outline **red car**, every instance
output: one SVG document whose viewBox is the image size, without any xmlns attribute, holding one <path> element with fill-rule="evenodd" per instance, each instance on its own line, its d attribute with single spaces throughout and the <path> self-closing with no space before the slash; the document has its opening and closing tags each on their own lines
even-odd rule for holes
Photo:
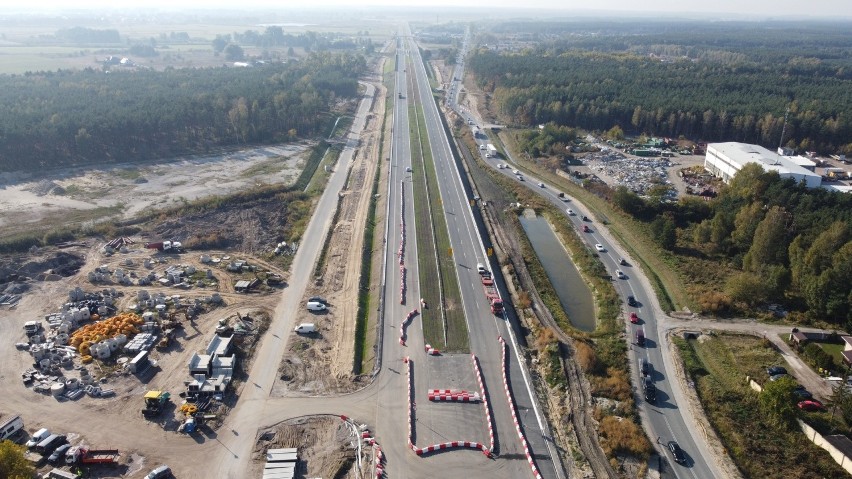
<svg viewBox="0 0 852 479">
<path fill-rule="evenodd" d="M 583 225 L 583 232 L 587 233 L 591 232 L 590 228 L 586 225 Z"/>
<path fill-rule="evenodd" d="M 629 318 L 630 322 L 634 324 L 638 324 L 639 322 L 639 318 L 635 312 L 631 312 Z"/>
<path fill-rule="evenodd" d="M 825 409 L 823 405 L 820 401 L 811 399 L 813 400 L 805 400 L 798 403 L 798 407 L 802 410 L 807 411 L 817 411 Z"/>
</svg>

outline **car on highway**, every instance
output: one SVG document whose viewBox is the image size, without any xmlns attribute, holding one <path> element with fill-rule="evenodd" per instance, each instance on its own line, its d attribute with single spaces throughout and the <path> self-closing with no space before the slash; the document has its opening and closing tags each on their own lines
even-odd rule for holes
<svg viewBox="0 0 852 479">
<path fill-rule="evenodd" d="M 409 166 L 408 168 L 407 166 L 405 171 L 408 172 L 412 172 L 412 168 Z"/>
<path fill-rule="evenodd" d="M 605 252 L 606 250 L 602 244 L 595 244 L 594 246 L 597 251 L 600 252 Z"/>
<path fill-rule="evenodd" d="M 807 400 L 801 401 L 797 404 L 798 408 L 804 411 L 819 411 L 824 409 L 824 405 L 819 401 L 814 399 Z"/>
<path fill-rule="evenodd" d="M 505 167 L 506 166 L 502 164 L 498 164 L 497 167 L 499 169 L 504 169 Z"/>
<path fill-rule="evenodd" d="M 545 184 L 541 182 L 539 182 L 538 185 L 541 188 L 545 188 Z"/>
<path fill-rule="evenodd" d="M 684 464 L 686 461 L 686 457 L 684 451 L 680 447 L 675 441 L 670 441 L 667 446 L 672 455 L 674 461 L 680 464 Z"/>
<path fill-rule="evenodd" d="M 586 225 L 583 225 L 582 230 L 583 232 L 587 233 L 591 233 L 591 229 Z"/>
<path fill-rule="evenodd" d="M 628 306 L 635 307 L 639 306 L 634 296 L 632 296 L 632 295 L 627 297 L 627 302 Z"/>
<path fill-rule="evenodd" d="M 642 386 L 644 399 L 648 402 L 651 403 L 655 402 L 656 396 L 656 389 L 655 385 L 653 381 L 650 377 L 642 377 Z"/>
<path fill-rule="evenodd" d="M 646 358 L 641 358 L 639 362 L 640 372 L 643 377 L 649 377 L 653 371 L 653 367 L 650 361 Z"/>
<path fill-rule="evenodd" d="M 616 270 L 615 273 L 617 278 L 622 280 L 627 279 L 626 275 L 620 270 Z"/>
<path fill-rule="evenodd" d="M 588 217 L 584 215 L 583 217 L 582 215 L 582 221 L 589 222 L 591 221 Z"/>
<path fill-rule="evenodd" d="M 570 209 L 566 209 L 567 214 L 570 216 L 574 216 L 575 214 L 575 213 L 572 209 L 568 208 Z"/>
<path fill-rule="evenodd" d="M 768 375 L 771 376 L 782 374 L 786 375 L 787 373 L 788 375 L 787 369 L 781 366 L 772 366 L 766 369 Z"/>
<path fill-rule="evenodd" d="M 626 266 L 629 264 L 627 262 L 623 257 L 619 259 L 619 265 Z"/>
<path fill-rule="evenodd" d="M 638 329 L 635 334 L 635 343 L 639 346 L 644 346 L 645 344 L 645 337 L 643 329 Z"/>
<path fill-rule="evenodd" d="M 518 174 L 517 176 L 516 174 L 517 179 L 520 181 L 524 181 L 524 177 L 522 175 Z"/>
<path fill-rule="evenodd" d="M 513 174 L 517 175 L 521 175 L 520 174 L 519 170 L 515 169 L 512 170 Z"/>
<path fill-rule="evenodd" d="M 635 324 L 639 324 L 640 320 L 638 316 L 635 312 L 631 312 L 629 316 L 629 319 L 631 323 Z"/>
</svg>

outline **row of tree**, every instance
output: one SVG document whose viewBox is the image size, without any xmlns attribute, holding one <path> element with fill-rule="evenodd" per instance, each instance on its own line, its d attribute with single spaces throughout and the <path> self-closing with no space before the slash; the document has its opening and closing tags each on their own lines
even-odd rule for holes
<svg viewBox="0 0 852 479">
<path fill-rule="evenodd" d="M 300 47 L 307 51 L 348 50 L 363 48 L 366 54 L 374 53 L 375 47 L 367 31 L 354 37 L 336 33 L 321 33 L 310 31 L 298 34 L 285 33 L 281 26 L 268 26 L 264 31 L 248 30 L 241 33 L 237 32 L 232 34 L 218 35 L 212 42 L 214 52 L 222 52 L 229 44 L 264 48 L 285 47 Z"/>
<path fill-rule="evenodd" d="M 498 24 L 480 38 L 481 43 L 494 44 L 509 38 L 526 46 L 520 53 L 502 54 L 483 50 L 469 62 L 483 88 L 493 93 L 497 110 L 508 121 L 523 125 L 551 122 L 603 131 L 617 124 L 629 132 L 713 140 L 733 140 L 777 146 L 784 124 L 785 110 L 791 109 L 784 142 L 803 150 L 852 151 L 849 139 L 852 132 L 852 59 L 848 52 L 848 24 L 835 22 L 717 22 L 647 20 L 640 22 L 584 19 L 580 21 L 538 22 L 521 21 Z"/>
<path fill-rule="evenodd" d="M 601 131 L 616 125 L 633 132 L 716 141 L 741 141 L 776 147 L 781 137 L 786 109 L 790 110 L 784 141 L 797 148 L 835 153 L 838 149 L 852 153 L 852 80 L 833 77 L 789 74 L 763 67 L 735 67 L 684 60 L 669 63 L 629 54 L 566 51 L 557 56 L 530 54 L 512 56 L 482 49 L 468 61 L 480 87 L 491 94 L 497 111 L 507 122 L 525 126 L 551 122 Z"/>
<path fill-rule="evenodd" d="M 765 172 L 759 164 L 745 166 L 713 201 L 688 198 L 672 204 L 644 200 L 622 186 L 612 193 L 612 202 L 626 213 L 649 223 L 653 236 L 661 246 L 687 257 L 695 257 L 732 268 L 734 272 L 725 279 L 722 296 L 702 303 L 713 304 L 709 312 L 721 312 L 740 303 L 748 308 L 774 303 L 784 304 L 793 310 L 804 310 L 811 319 L 825 320 L 849 328 L 852 324 L 852 195 L 807 188 L 789 179 L 781 179 L 776 172 Z M 700 283 L 703 272 L 691 272 Z M 694 265 L 685 260 L 681 266 Z"/>
<path fill-rule="evenodd" d="M 168 69 L 162 72 L 147 70 L 106 73 L 93 69 L 0 76 L 0 154 L 0 171 L 33 170 L 82 164 L 123 162 L 201 152 L 210 148 L 248 143 L 264 143 L 317 135 L 327 123 L 330 105 L 338 98 L 354 98 L 357 94 L 357 75 L 367 67 L 363 56 L 325 53 L 312 55 L 299 62 L 270 64 L 255 68 Z"/>
</svg>

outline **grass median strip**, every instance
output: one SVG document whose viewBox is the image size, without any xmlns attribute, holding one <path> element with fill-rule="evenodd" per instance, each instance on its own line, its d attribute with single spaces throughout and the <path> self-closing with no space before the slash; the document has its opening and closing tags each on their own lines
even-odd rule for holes
<svg viewBox="0 0 852 479">
<path fill-rule="evenodd" d="M 435 238 L 439 269 L 443 285 L 444 305 L 447 333 L 447 343 L 444 348 L 450 352 L 469 352 L 469 343 L 468 332 L 455 268 L 456 264 L 451 249 L 451 245 L 442 202 L 439 191 L 435 167 L 430 148 L 426 147 L 423 151 L 423 160 L 425 167 L 427 188 L 430 192 L 432 222 L 435 228 Z M 427 133 L 422 108 L 416 107 L 417 120 L 420 130 L 420 137 L 426 137 Z"/>
</svg>

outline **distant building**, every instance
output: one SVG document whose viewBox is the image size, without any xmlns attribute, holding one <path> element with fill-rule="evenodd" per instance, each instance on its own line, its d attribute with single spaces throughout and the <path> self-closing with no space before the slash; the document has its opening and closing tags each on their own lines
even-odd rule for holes
<svg viewBox="0 0 852 479">
<path fill-rule="evenodd" d="M 727 143 L 714 143 L 708 144 L 704 167 L 708 172 L 720 178 L 727 183 L 746 165 L 752 163 L 760 164 L 765 171 L 776 171 L 781 178 L 792 178 L 797 182 L 804 181 L 807 187 L 814 188 L 821 186 L 822 177 L 800 166 L 790 159 L 760 146 L 742 143 L 729 142 Z"/>
</svg>

